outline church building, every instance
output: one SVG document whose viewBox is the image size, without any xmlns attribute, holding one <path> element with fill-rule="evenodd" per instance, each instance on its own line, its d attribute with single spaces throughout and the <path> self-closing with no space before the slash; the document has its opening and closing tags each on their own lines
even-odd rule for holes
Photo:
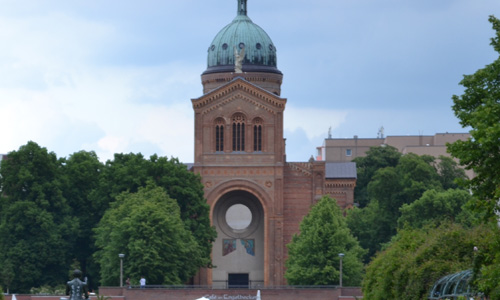
<svg viewBox="0 0 500 300">
<path fill-rule="evenodd" d="M 215 288 L 273 286 L 286 284 L 284 276 L 287 253 L 286 245 L 299 230 L 299 224 L 311 207 L 324 195 L 331 195 L 343 209 L 353 206 L 353 192 L 356 182 L 356 168 L 353 162 L 333 163 L 323 161 L 287 162 L 283 123 L 287 99 L 281 97 L 282 72 L 278 68 L 276 46 L 264 30 L 253 22 L 247 15 L 247 0 L 237 0 L 237 14 L 233 21 L 219 31 L 208 48 L 207 68 L 202 74 L 203 96 L 191 100 L 195 115 L 195 156 L 193 170 L 201 175 L 206 199 L 210 207 L 210 218 L 218 234 L 212 250 L 212 263 L 214 268 L 201 270 L 194 284 L 211 285 Z"/>
</svg>

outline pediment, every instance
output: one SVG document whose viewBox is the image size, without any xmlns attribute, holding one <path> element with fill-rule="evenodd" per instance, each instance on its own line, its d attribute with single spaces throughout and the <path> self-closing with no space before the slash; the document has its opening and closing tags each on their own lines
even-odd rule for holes
<svg viewBox="0 0 500 300">
<path fill-rule="evenodd" d="M 214 90 L 209 92 L 201 97 L 192 100 L 193 109 L 197 112 L 204 114 L 224 106 L 234 101 L 242 100 L 248 102 L 273 114 L 284 111 L 287 100 L 265 90 L 240 77 L 239 77 Z"/>
</svg>

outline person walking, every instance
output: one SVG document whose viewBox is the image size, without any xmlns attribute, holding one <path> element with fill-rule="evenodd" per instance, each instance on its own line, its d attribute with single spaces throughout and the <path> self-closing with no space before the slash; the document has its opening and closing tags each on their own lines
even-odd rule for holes
<svg viewBox="0 0 500 300">
<path fill-rule="evenodd" d="M 145 288 L 146 284 L 146 280 L 143 275 L 142 277 L 141 275 L 140 284 L 140 288 Z"/>
</svg>

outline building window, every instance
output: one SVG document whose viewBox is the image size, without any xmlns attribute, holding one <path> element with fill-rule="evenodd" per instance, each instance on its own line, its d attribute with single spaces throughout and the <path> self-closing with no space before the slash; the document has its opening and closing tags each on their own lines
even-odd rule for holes
<svg viewBox="0 0 500 300">
<path fill-rule="evenodd" d="M 254 133 L 254 148 L 253 150 L 259 152 L 257 151 L 262 151 L 262 120 L 259 118 L 258 118 L 254 120 L 253 135 Z"/>
<path fill-rule="evenodd" d="M 346 156 L 352 156 L 352 150 L 350 149 L 346 149 Z"/>
<path fill-rule="evenodd" d="M 215 123 L 215 151 L 220 152 L 224 151 L 224 122 L 222 118 L 218 118 Z"/>
<path fill-rule="evenodd" d="M 232 119 L 232 134 L 233 138 L 232 143 L 232 150 L 235 151 L 245 151 L 245 116 L 242 114 L 235 114 Z"/>
</svg>

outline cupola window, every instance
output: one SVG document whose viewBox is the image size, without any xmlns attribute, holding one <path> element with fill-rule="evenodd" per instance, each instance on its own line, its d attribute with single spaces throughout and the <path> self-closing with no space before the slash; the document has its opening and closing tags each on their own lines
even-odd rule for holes
<svg viewBox="0 0 500 300">
<path fill-rule="evenodd" d="M 233 115 L 232 122 L 232 150 L 235 151 L 245 151 L 245 119 L 246 119 L 244 115 L 240 113 Z"/>
</svg>

